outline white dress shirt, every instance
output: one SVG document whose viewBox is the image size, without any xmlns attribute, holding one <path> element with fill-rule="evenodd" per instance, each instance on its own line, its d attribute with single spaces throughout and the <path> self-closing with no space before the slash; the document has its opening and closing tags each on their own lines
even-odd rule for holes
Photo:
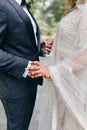
<svg viewBox="0 0 87 130">
<path fill-rule="evenodd" d="M 36 36 L 37 28 L 36 24 L 28 10 L 27 10 L 26 6 L 21 7 L 23 8 L 23 9 L 30 19 L 33 27 L 35 37 L 36 43 L 37 46 L 37 37 Z M 25 72 L 23 73 L 23 77 L 26 78 L 28 74 L 29 71 L 26 69 L 29 68 L 31 66 L 31 62 L 30 60 L 27 66 L 27 68 L 25 68 Z M 21 0 L 14 0 L 20 5 L 21 5 Z"/>
</svg>

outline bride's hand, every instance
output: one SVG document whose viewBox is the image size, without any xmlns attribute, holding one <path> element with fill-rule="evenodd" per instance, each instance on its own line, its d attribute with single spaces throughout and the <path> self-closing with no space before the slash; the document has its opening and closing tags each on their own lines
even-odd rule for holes
<svg viewBox="0 0 87 130">
<path fill-rule="evenodd" d="M 51 78 L 50 75 L 50 73 L 48 67 L 44 65 L 38 61 L 33 61 L 35 62 L 32 62 L 30 67 L 29 68 L 29 76 L 33 78 L 42 77 L 49 79 Z"/>
</svg>

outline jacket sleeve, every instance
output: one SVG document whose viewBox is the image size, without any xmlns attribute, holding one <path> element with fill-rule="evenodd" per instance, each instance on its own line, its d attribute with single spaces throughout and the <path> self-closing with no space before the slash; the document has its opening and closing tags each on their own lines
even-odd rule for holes
<svg viewBox="0 0 87 130">
<path fill-rule="evenodd" d="M 5 12 L 1 9 L 0 10 L 0 70 L 1 72 L 5 72 L 10 74 L 18 78 L 21 78 L 23 73 L 24 73 L 26 67 L 28 63 L 28 60 L 21 57 L 16 56 L 7 52 L 2 49 L 3 41 L 5 37 L 7 29 L 7 17 Z"/>
</svg>

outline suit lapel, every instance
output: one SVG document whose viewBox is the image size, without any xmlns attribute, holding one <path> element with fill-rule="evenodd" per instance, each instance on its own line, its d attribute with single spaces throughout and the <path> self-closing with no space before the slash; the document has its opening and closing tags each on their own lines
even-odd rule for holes
<svg viewBox="0 0 87 130">
<path fill-rule="evenodd" d="M 31 15 L 33 19 L 36 24 L 37 28 L 37 33 L 36 34 L 38 42 L 38 51 L 40 51 L 40 32 L 39 27 L 35 19 L 30 11 L 29 12 Z"/>
<path fill-rule="evenodd" d="M 35 47 L 37 49 L 35 37 L 33 27 L 31 21 L 28 16 L 25 12 L 19 4 L 18 6 L 18 3 L 14 0 L 8 0 L 10 3 L 15 9 L 23 21 L 26 27 L 26 29 L 30 38 L 31 38 L 32 43 Z"/>
</svg>

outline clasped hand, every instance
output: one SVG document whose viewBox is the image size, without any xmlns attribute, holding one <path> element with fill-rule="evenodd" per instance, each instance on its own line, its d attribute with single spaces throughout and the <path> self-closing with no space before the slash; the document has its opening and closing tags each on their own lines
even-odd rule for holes
<svg viewBox="0 0 87 130">
<path fill-rule="evenodd" d="M 32 63 L 31 61 L 31 65 L 28 69 L 27 67 L 28 72 L 28 76 L 30 76 L 32 78 L 42 77 L 50 79 L 50 75 L 48 67 L 44 65 L 37 61 L 33 61 Z M 53 39 L 47 39 L 43 41 L 41 45 L 41 47 L 42 51 L 46 54 L 50 54 L 51 49 L 54 41 Z"/>
<path fill-rule="evenodd" d="M 43 41 L 42 40 L 41 47 L 42 51 L 46 54 L 50 54 L 52 46 L 53 46 L 54 39 L 47 39 Z"/>
<path fill-rule="evenodd" d="M 38 61 L 33 61 L 32 63 L 31 61 L 31 66 L 27 69 L 29 69 L 29 71 L 28 75 L 32 78 L 43 77 L 48 79 L 52 78 L 50 76 L 49 68 Z"/>
</svg>

